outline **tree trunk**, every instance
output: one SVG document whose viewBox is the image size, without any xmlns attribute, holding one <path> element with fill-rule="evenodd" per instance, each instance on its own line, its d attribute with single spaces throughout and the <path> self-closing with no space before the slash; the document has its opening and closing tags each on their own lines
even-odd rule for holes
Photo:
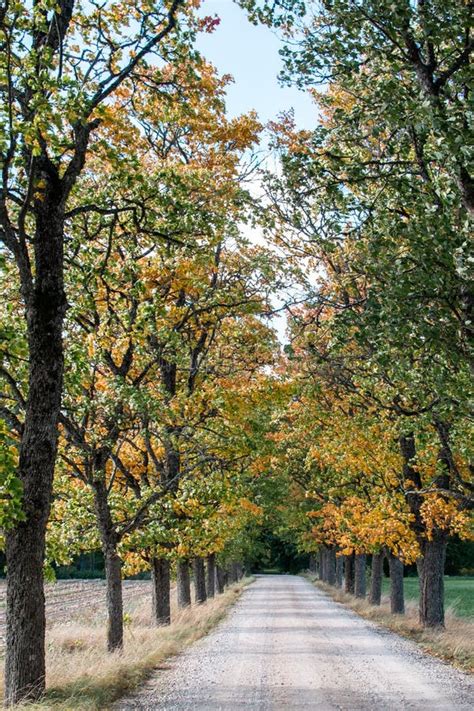
<svg viewBox="0 0 474 711">
<path fill-rule="evenodd" d="M 104 551 L 105 561 L 105 568 L 107 592 L 107 614 L 108 618 L 107 633 L 107 648 L 110 653 L 123 648 L 123 606 L 122 583 L 122 561 L 114 548 L 109 547 Z"/>
<path fill-rule="evenodd" d="M 206 588 L 206 577 L 205 572 L 204 559 L 200 557 L 193 558 L 193 574 L 194 580 L 195 602 L 199 604 L 205 603 L 207 599 Z"/>
<path fill-rule="evenodd" d="M 107 611 L 107 648 L 110 653 L 123 647 L 123 610 L 122 577 L 121 570 L 122 562 L 117 552 L 118 539 L 109 505 L 107 488 L 103 472 L 105 468 L 105 461 L 106 455 L 105 451 L 101 451 L 96 454 L 96 461 L 94 467 L 95 474 L 93 480 L 93 487 L 97 522 L 100 534 L 105 564 Z"/>
<path fill-rule="evenodd" d="M 423 559 L 421 566 L 420 589 L 420 621 L 424 627 L 435 628 L 443 628 L 445 623 L 444 616 L 444 574 L 446 551 L 448 536 L 447 532 L 436 528 L 432 533 L 429 541 L 425 533 L 420 543 Z M 434 422 L 439 438 L 441 447 L 438 456 L 439 461 L 442 466 L 440 474 L 436 477 L 435 484 L 440 490 L 444 489 L 448 494 L 451 484 L 451 476 L 458 476 L 457 468 L 454 459 L 449 440 L 450 434 L 450 428 L 446 423 L 435 417 Z"/>
<path fill-rule="evenodd" d="M 327 582 L 328 574 L 328 568 L 327 549 L 324 545 L 320 550 L 321 572 L 321 579 L 323 582 Z"/>
<path fill-rule="evenodd" d="M 328 548 L 326 552 L 326 575 L 327 583 L 331 585 L 336 585 L 336 556 L 334 548 Z"/>
<path fill-rule="evenodd" d="M 26 518 L 6 534 L 6 562 L 8 574 L 6 621 L 5 699 L 8 706 L 23 700 L 36 700 L 43 694 L 45 686 L 45 618 L 43 580 L 43 566 L 46 526 L 49 515 L 58 436 L 57 427 L 60 409 L 63 378 L 63 353 L 62 330 L 66 304 L 63 282 L 63 236 L 62 195 L 55 195 L 55 185 L 48 184 L 44 199 L 37 203 L 37 219 L 35 239 L 35 267 L 34 286 L 30 287 L 25 278 L 28 267 L 23 263 L 22 294 L 26 309 L 29 366 L 28 389 L 24 424 L 20 445 L 18 474 L 23 486 L 22 508 Z"/>
<path fill-rule="evenodd" d="M 151 562 L 152 584 L 152 594 L 153 614 L 154 620 L 157 625 L 169 625 L 171 620 L 170 603 L 170 563 L 167 559 L 153 558 Z"/>
<path fill-rule="evenodd" d="M 225 573 L 223 569 L 220 565 L 216 565 L 216 576 L 217 592 L 220 594 L 224 593 L 225 587 Z"/>
<path fill-rule="evenodd" d="M 391 610 L 392 614 L 403 614 L 405 610 L 404 599 L 403 568 L 404 569 L 403 563 L 395 556 L 390 551 L 388 555 L 390 574 L 390 596 Z"/>
<path fill-rule="evenodd" d="M 188 560 L 178 560 L 177 567 L 177 593 L 178 607 L 182 609 L 191 605 L 191 591 L 190 582 L 189 565 Z"/>
<path fill-rule="evenodd" d="M 308 567 L 310 572 L 316 575 L 318 571 L 317 560 L 316 556 L 312 553 L 309 557 Z"/>
<path fill-rule="evenodd" d="M 424 555 L 422 563 L 419 567 L 420 597 L 420 621 L 423 626 L 433 628 L 444 627 L 444 573 L 447 537 L 445 532 L 439 531 L 434 533 L 432 541 L 425 541 L 423 548 Z"/>
<path fill-rule="evenodd" d="M 233 584 L 237 583 L 239 580 L 239 563 L 235 562 L 231 562 L 229 574 L 230 579 L 230 583 Z"/>
<path fill-rule="evenodd" d="M 382 583 L 383 573 L 383 566 L 384 552 L 379 552 L 372 555 L 370 588 L 369 595 L 369 604 L 379 606 L 381 603 Z"/>
<path fill-rule="evenodd" d="M 318 552 L 318 561 L 319 575 L 319 579 L 323 582 L 325 578 L 324 561 L 324 552 L 322 547 L 321 547 Z"/>
<path fill-rule="evenodd" d="M 356 597 L 361 598 L 366 598 L 366 554 L 359 554 L 355 556 L 354 571 L 354 592 Z"/>
<path fill-rule="evenodd" d="M 8 577 L 7 600 L 7 651 L 5 671 L 6 693 L 6 705 L 12 705 L 21 700 L 34 700 L 39 698 L 44 691 L 45 677 L 45 621 L 43 575 L 44 544 L 45 528 L 43 522 L 30 518 L 8 535 L 7 554 Z"/>
<path fill-rule="evenodd" d="M 215 595 L 216 566 L 215 561 L 215 554 L 211 554 L 207 556 L 206 577 L 206 582 L 207 596 L 212 599 Z"/>
<path fill-rule="evenodd" d="M 344 565 L 344 560 L 342 556 L 336 556 L 336 585 L 339 589 L 343 587 Z"/>
<path fill-rule="evenodd" d="M 355 577 L 355 568 L 354 561 L 355 557 L 354 554 L 344 556 L 344 560 L 345 564 L 344 566 L 345 574 L 345 592 L 352 594 L 354 593 Z"/>
</svg>

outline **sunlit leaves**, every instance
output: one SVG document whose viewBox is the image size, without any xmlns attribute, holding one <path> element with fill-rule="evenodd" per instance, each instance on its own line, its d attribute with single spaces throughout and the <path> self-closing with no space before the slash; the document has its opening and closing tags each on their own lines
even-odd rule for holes
<svg viewBox="0 0 474 711">
<path fill-rule="evenodd" d="M 18 455 L 16 442 L 11 436 L 5 422 L 0 419 L 0 529 L 4 531 L 23 519 L 22 502 L 22 485 L 16 473 Z"/>
</svg>

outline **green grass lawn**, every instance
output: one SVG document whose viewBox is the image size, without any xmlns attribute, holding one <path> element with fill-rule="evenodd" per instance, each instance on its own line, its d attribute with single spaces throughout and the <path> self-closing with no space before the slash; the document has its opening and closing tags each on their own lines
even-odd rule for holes
<svg viewBox="0 0 474 711">
<path fill-rule="evenodd" d="M 454 609 L 455 613 L 462 617 L 474 617 L 474 577 L 465 577 L 445 576 L 445 605 Z M 405 595 L 407 599 L 418 599 L 418 579 L 415 577 L 404 578 Z M 383 584 L 383 593 L 389 593 L 389 579 L 384 577 Z"/>
</svg>

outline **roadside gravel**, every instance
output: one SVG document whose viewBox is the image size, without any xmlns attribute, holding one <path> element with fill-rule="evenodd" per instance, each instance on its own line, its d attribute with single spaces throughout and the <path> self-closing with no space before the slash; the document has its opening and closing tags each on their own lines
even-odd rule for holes
<svg viewBox="0 0 474 711">
<path fill-rule="evenodd" d="M 116 704 L 115 711 L 149 710 L 174 711 L 272 711 L 302 709 L 364 711 L 413 709 L 417 711 L 446 710 L 454 711 L 474 708 L 474 685 L 470 677 L 444 663 L 426 655 L 412 643 L 359 617 L 315 588 L 305 579 L 295 576 L 261 576 L 247 589 L 226 619 L 209 635 L 169 662 L 169 669 L 160 671 L 137 694 Z"/>
</svg>

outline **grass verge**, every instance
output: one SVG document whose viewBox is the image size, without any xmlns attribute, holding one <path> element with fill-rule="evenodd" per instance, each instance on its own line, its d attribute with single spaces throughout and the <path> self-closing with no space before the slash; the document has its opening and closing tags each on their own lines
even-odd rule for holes
<svg viewBox="0 0 474 711">
<path fill-rule="evenodd" d="M 359 615 L 393 631 L 416 642 L 427 652 L 432 655 L 450 662 L 455 666 L 471 673 L 474 673 L 474 622 L 459 617 L 448 607 L 446 611 L 446 628 L 442 630 L 431 630 L 423 629 L 418 620 L 418 607 L 416 602 L 410 600 L 406 602 L 406 615 L 391 615 L 388 596 L 382 596 L 382 603 L 380 607 L 370 605 L 366 600 L 361 600 L 350 594 L 310 577 L 311 582 L 328 594 L 336 601 L 348 606 Z"/>
<path fill-rule="evenodd" d="M 172 609 L 172 624 L 168 627 L 156 627 L 152 625 L 150 605 L 141 601 L 130 616 L 126 629 L 123 652 L 108 654 L 105 650 L 104 624 L 102 619 L 82 620 L 53 626 L 47 634 L 47 691 L 41 703 L 16 706 L 16 710 L 33 711 L 106 711 L 113 702 L 134 690 L 157 670 L 166 668 L 163 663 L 170 657 L 180 652 L 187 646 L 207 634 L 223 617 L 252 579 L 247 577 L 221 594 L 202 605 L 194 605 L 182 611 Z"/>
<path fill-rule="evenodd" d="M 456 616 L 474 619 L 474 578 L 465 576 L 444 576 L 445 602 L 446 606 L 451 609 Z M 405 596 L 407 600 L 412 600 L 417 601 L 419 596 L 419 582 L 417 577 L 404 577 L 404 584 Z M 383 578 L 383 592 L 389 594 L 390 582 L 388 578 Z"/>
</svg>

